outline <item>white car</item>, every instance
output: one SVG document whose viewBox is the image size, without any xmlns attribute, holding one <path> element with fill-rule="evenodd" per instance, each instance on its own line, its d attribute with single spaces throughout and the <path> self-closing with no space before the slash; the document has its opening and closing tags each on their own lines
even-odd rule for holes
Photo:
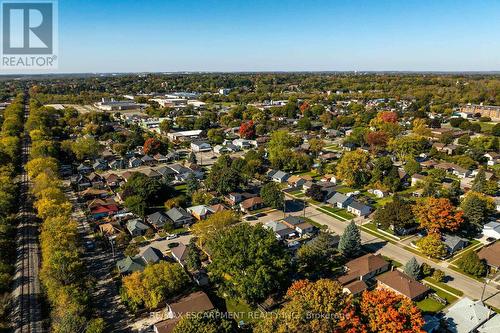
<svg viewBox="0 0 500 333">
<path fill-rule="evenodd" d="M 173 234 L 168 236 L 167 235 L 166 240 L 172 240 L 178 238 L 178 235 L 177 234 Z"/>
</svg>

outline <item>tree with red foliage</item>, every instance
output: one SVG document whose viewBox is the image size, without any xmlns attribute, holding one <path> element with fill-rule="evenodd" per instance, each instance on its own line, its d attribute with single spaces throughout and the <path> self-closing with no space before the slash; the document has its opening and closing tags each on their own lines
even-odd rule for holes
<svg viewBox="0 0 500 333">
<path fill-rule="evenodd" d="M 386 123 L 396 123 L 398 120 L 398 116 L 396 112 L 388 111 L 384 111 L 380 113 L 379 116 L 382 121 Z"/>
<path fill-rule="evenodd" d="M 417 202 L 413 209 L 415 215 L 419 223 L 421 228 L 425 229 L 430 233 L 438 233 L 444 230 L 455 231 L 459 228 L 463 221 L 463 211 L 457 211 L 449 199 L 445 198 L 438 198 L 428 197 Z"/>
<path fill-rule="evenodd" d="M 411 300 L 403 296 L 388 290 L 380 289 L 381 290 L 367 291 L 363 293 L 360 306 L 362 315 L 366 321 L 369 331 L 381 333 L 422 333 L 426 332 L 422 328 L 425 322 L 419 309 L 415 306 Z"/>
<path fill-rule="evenodd" d="M 370 145 L 372 151 L 376 151 L 378 149 L 386 146 L 388 141 L 388 137 L 386 133 L 382 131 L 373 131 L 375 132 L 370 132 L 367 134 L 365 139 L 368 145 Z"/>
<path fill-rule="evenodd" d="M 240 126 L 239 131 L 240 137 L 246 139 L 253 139 L 255 136 L 255 125 L 253 121 L 251 119 L 250 121 L 242 123 Z"/>
<path fill-rule="evenodd" d="M 143 147 L 144 153 L 149 155 L 153 155 L 162 151 L 163 147 L 163 145 L 161 141 L 155 138 L 148 138 L 145 142 Z"/>
</svg>

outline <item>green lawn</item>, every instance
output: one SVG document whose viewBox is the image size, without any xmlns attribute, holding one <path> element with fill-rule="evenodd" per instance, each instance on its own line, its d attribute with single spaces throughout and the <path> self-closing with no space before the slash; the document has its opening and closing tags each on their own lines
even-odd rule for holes
<svg viewBox="0 0 500 333">
<path fill-rule="evenodd" d="M 426 298 L 422 300 L 417 302 L 416 303 L 417 307 L 424 313 L 436 313 L 442 310 L 445 306 L 439 302 L 431 298 Z"/>
<path fill-rule="evenodd" d="M 351 192 L 357 191 L 355 189 L 347 187 L 341 187 L 337 189 L 337 192 L 344 194 Z"/>
<path fill-rule="evenodd" d="M 258 309 L 254 309 L 249 305 L 243 301 L 228 297 L 225 300 L 225 304 L 228 312 L 232 313 L 240 317 L 234 319 L 237 321 L 243 320 L 246 323 L 253 323 L 257 320 L 253 314 Z"/>
<path fill-rule="evenodd" d="M 338 208 L 334 208 L 329 206 L 323 205 L 325 206 L 321 206 L 321 208 L 329 212 L 340 216 L 344 218 L 349 220 L 355 217 L 354 215 L 350 213 L 343 209 Z"/>
<path fill-rule="evenodd" d="M 392 266 L 392 267 L 397 268 L 403 266 L 401 263 L 389 257 L 385 256 L 383 256 L 384 259 L 389 262 Z"/>
</svg>

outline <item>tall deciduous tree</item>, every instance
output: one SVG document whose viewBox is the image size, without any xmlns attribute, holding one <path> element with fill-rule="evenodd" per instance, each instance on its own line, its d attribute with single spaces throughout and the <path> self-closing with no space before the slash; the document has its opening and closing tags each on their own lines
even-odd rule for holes
<svg viewBox="0 0 500 333">
<path fill-rule="evenodd" d="M 307 280 L 301 280 L 294 282 L 287 292 L 286 296 L 287 302 L 278 311 L 277 315 L 267 316 L 263 321 L 259 322 L 254 332 L 259 333 L 278 332 L 276 333 L 299 332 L 321 333 L 342 332 L 349 333 L 366 332 L 364 325 L 356 314 L 352 302 L 352 296 L 347 294 L 342 291 L 342 287 L 338 282 L 327 279 L 322 279 L 315 282 L 311 282 Z"/>
<path fill-rule="evenodd" d="M 455 231 L 459 228 L 463 221 L 463 212 L 457 211 L 448 198 L 434 198 L 430 197 L 418 201 L 413 210 L 421 228 L 425 229 L 430 233 L 439 232 L 444 230 Z"/>
<path fill-rule="evenodd" d="M 366 321 L 371 332 L 384 333 L 424 333 L 423 326 L 425 322 L 419 309 L 413 304 L 411 300 L 403 296 L 387 290 L 381 289 L 382 290 L 364 291 L 361 302 L 361 312 Z"/>
<path fill-rule="evenodd" d="M 260 195 L 265 205 L 277 209 L 282 209 L 284 204 L 284 194 L 279 187 L 276 182 L 270 182 L 261 187 Z"/>
<path fill-rule="evenodd" d="M 352 186 L 359 187 L 367 183 L 370 177 L 368 169 L 368 163 L 370 158 L 368 154 L 361 150 L 355 150 L 357 151 L 345 152 L 337 166 L 337 177 L 341 179 L 347 186 Z"/>
<path fill-rule="evenodd" d="M 211 256 L 212 261 L 208 268 L 213 277 L 221 286 L 223 291 L 234 297 L 242 299 L 249 303 L 254 303 L 265 298 L 282 287 L 287 277 L 289 258 L 284 249 L 277 241 L 274 234 L 260 225 L 253 226 L 246 224 L 239 224 L 217 233 L 209 239 L 206 246 Z"/>
<path fill-rule="evenodd" d="M 442 241 L 440 235 L 436 233 L 432 233 L 417 241 L 416 245 L 417 245 L 421 252 L 428 256 L 432 258 L 441 258 L 445 256 L 447 252 L 445 245 Z"/>
</svg>

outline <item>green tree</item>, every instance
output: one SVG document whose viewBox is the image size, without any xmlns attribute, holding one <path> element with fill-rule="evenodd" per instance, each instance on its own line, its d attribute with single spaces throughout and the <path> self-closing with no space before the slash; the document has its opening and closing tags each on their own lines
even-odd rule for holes
<svg viewBox="0 0 500 333">
<path fill-rule="evenodd" d="M 480 229 L 484 223 L 486 223 L 489 214 L 493 211 L 494 203 L 492 199 L 482 194 L 477 192 L 469 191 L 461 203 L 460 206 L 463 210 L 466 221 Z"/>
<path fill-rule="evenodd" d="M 277 209 L 283 209 L 284 201 L 284 194 L 279 187 L 275 182 L 270 182 L 261 187 L 260 195 L 265 205 Z"/>
<path fill-rule="evenodd" d="M 235 190 L 240 187 L 243 182 L 243 177 L 236 170 L 231 167 L 232 161 L 230 157 L 226 155 L 221 155 L 217 160 L 212 167 L 209 174 L 206 179 L 205 183 L 208 188 L 216 191 L 221 194 L 226 194 Z"/>
<path fill-rule="evenodd" d="M 359 187 L 368 183 L 370 176 L 368 168 L 368 163 L 370 159 L 369 154 L 361 150 L 355 150 L 357 151 L 345 152 L 337 166 L 337 172 L 336 174 L 338 178 L 342 179 L 342 180 L 346 186 L 350 186 Z"/>
<path fill-rule="evenodd" d="M 415 257 L 412 257 L 405 265 L 404 270 L 405 274 L 416 280 L 419 278 L 421 268 L 417 261 Z"/>
<path fill-rule="evenodd" d="M 328 277 L 334 269 L 340 267 L 340 256 L 338 251 L 335 247 L 335 236 L 326 232 L 320 232 L 319 235 L 299 248 L 296 255 L 296 259 L 297 271 L 303 276 L 307 278 L 314 279 L 325 277 Z"/>
<path fill-rule="evenodd" d="M 399 196 L 395 195 L 392 201 L 387 203 L 382 207 L 376 210 L 374 217 L 374 222 L 383 229 L 387 229 L 392 227 L 395 232 L 398 233 L 404 229 L 413 227 L 416 224 L 414 215 L 412 209 L 412 204 L 406 201 Z"/>
<path fill-rule="evenodd" d="M 92 159 L 97 157 L 102 148 L 98 141 L 91 137 L 80 137 L 73 143 L 72 148 L 73 152 L 78 160 Z"/>
<path fill-rule="evenodd" d="M 440 235 L 436 233 L 432 233 L 417 241 L 416 244 L 422 253 L 432 258 L 438 259 L 443 257 L 447 254 L 446 248 L 444 244 L 441 239 Z"/>
<path fill-rule="evenodd" d="M 212 261 L 208 268 L 213 277 L 221 286 L 222 290 L 233 297 L 240 298 L 252 304 L 264 299 L 269 295 L 282 287 L 288 276 L 288 269 L 289 257 L 283 248 L 276 239 L 273 232 L 263 228 L 260 224 L 253 226 L 246 224 L 239 224 L 213 235 L 207 242 L 207 248 L 211 254 Z"/>
<path fill-rule="evenodd" d="M 409 159 L 404 166 L 404 170 L 407 171 L 405 172 L 411 176 L 420 172 L 421 172 L 422 169 L 420 163 L 419 163 L 413 158 Z"/>
<path fill-rule="evenodd" d="M 487 184 L 486 177 L 484 169 L 481 168 L 476 175 L 473 182 L 471 190 L 477 192 L 484 193 L 484 192 L 486 189 Z"/>
<path fill-rule="evenodd" d="M 361 237 L 360 232 L 354 221 L 350 221 L 352 223 L 348 224 L 340 238 L 338 248 L 340 252 L 344 257 L 349 258 L 354 256 L 360 252 L 361 248 Z"/>
<path fill-rule="evenodd" d="M 473 275 L 477 277 L 480 277 L 485 275 L 487 271 L 485 262 L 479 258 L 478 254 L 474 251 L 469 251 L 457 260 L 457 265 L 465 272 Z"/>
</svg>

